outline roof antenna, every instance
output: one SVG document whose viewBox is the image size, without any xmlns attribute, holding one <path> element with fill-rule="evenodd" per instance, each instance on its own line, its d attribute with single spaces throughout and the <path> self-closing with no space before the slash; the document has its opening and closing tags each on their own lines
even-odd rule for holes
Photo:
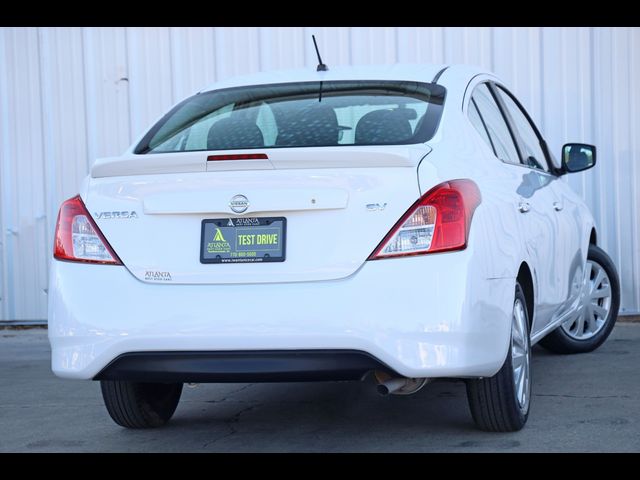
<svg viewBox="0 0 640 480">
<path fill-rule="evenodd" d="M 318 62 L 319 62 L 316 70 L 319 71 L 327 71 L 329 70 L 327 66 L 322 61 L 320 54 L 315 37 L 315 35 L 312 35 L 312 37 L 316 53 L 318 58 Z"/>
</svg>

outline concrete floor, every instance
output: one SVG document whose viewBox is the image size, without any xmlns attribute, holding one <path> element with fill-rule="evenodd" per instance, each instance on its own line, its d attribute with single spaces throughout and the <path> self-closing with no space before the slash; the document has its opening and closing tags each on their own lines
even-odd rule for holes
<svg viewBox="0 0 640 480">
<path fill-rule="evenodd" d="M 640 323 L 625 323 L 617 326 L 608 341 L 595 353 L 571 356 L 556 356 L 536 347 L 533 366 L 534 394 L 529 422 L 523 431 L 510 434 L 491 434 L 475 430 L 467 406 L 464 385 L 460 382 L 438 381 L 411 397 L 379 397 L 370 383 L 262 384 L 202 385 L 194 389 L 186 388 L 172 422 L 165 428 L 147 431 L 133 431 L 120 428 L 112 422 L 103 406 L 98 383 L 56 379 L 49 370 L 49 350 L 45 330 L 0 330 L 0 452 L 58 452 L 67 451 L 98 452 L 258 451 L 264 452 L 317 451 L 449 451 L 453 452 L 522 451 L 640 451 Z"/>
</svg>

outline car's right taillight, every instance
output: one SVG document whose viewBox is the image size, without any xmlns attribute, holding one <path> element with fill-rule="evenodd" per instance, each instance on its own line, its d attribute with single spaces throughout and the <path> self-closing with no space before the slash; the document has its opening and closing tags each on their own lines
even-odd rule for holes
<svg viewBox="0 0 640 480">
<path fill-rule="evenodd" d="M 88 263 L 122 265 L 122 263 L 110 246 L 88 212 L 80 196 L 76 196 L 67 200 L 61 205 L 56 224 L 54 246 L 54 257 L 59 260 Z"/>
<path fill-rule="evenodd" d="M 465 179 L 447 181 L 438 185 L 427 192 L 403 215 L 370 256 L 368 260 L 374 260 L 391 257 L 426 254 L 446 251 L 461 250 L 466 248 L 471 221 L 475 210 L 481 201 L 480 191 L 473 181 Z"/>
</svg>

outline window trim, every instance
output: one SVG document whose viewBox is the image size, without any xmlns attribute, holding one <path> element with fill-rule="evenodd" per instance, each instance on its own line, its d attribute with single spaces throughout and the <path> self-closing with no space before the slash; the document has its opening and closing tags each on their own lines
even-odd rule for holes
<svg viewBox="0 0 640 480">
<path fill-rule="evenodd" d="M 511 124 L 507 120 L 504 115 L 501 104 L 496 99 L 490 84 L 492 80 L 482 80 L 475 85 L 471 91 L 469 98 L 469 106 L 472 101 L 474 106 L 475 106 L 480 117 L 488 137 L 489 137 L 494 156 L 497 160 L 507 165 L 522 166 L 527 166 L 522 163 L 522 157 L 519 144 L 514 137 Z M 498 155 L 494 144 L 481 111 L 473 97 L 476 90 L 483 84 L 486 85 L 490 96 L 498 108 L 498 111 L 506 126 L 518 157 L 518 162 L 515 163 L 501 159 Z M 468 120 L 469 111 L 467 107 L 466 115 Z"/>
<path fill-rule="evenodd" d="M 537 172 L 544 173 L 557 177 L 558 175 L 557 169 L 551 160 L 548 147 L 537 126 L 519 100 L 501 83 L 489 80 L 487 83 L 492 94 L 502 113 L 504 118 L 508 125 L 514 139 L 520 159 L 521 166 L 528 168 Z M 518 131 L 515 123 L 498 90 L 501 90 L 513 100 L 517 107 L 524 115 L 529 124 L 532 128 L 541 148 L 548 167 L 548 171 L 529 166 L 524 161 L 524 143 Z"/>
</svg>

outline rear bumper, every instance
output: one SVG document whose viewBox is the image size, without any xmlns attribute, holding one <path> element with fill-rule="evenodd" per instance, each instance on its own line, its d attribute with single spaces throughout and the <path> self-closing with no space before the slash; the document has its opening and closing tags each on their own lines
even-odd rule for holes
<svg viewBox="0 0 640 480">
<path fill-rule="evenodd" d="M 52 348 L 52 370 L 58 375 L 66 378 L 93 379 L 120 355 L 136 352 L 241 352 L 332 350 L 362 352 L 401 375 L 412 377 L 472 377 L 493 375 L 503 363 L 508 348 L 514 279 L 486 279 L 478 259 L 468 249 L 461 252 L 366 262 L 362 268 L 350 277 L 339 280 L 311 282 L 233 285 L 188 285 L 143 283 L 132 276 L 125 267 L 79 264 L 52 260 L 49 296 L 49 336 Z M 198 367 L 195 372 L 219 368 L 209 362 L 207 367 Z M 183 365 L 184 381 L 195 379 Z M 236 368 L 237 382 L 249 379 Z M 232 375 L 225 374 L 225 381 L 231 381 Z M 220 381 L 214 374 L 210 381 Z"/>
</svg>

